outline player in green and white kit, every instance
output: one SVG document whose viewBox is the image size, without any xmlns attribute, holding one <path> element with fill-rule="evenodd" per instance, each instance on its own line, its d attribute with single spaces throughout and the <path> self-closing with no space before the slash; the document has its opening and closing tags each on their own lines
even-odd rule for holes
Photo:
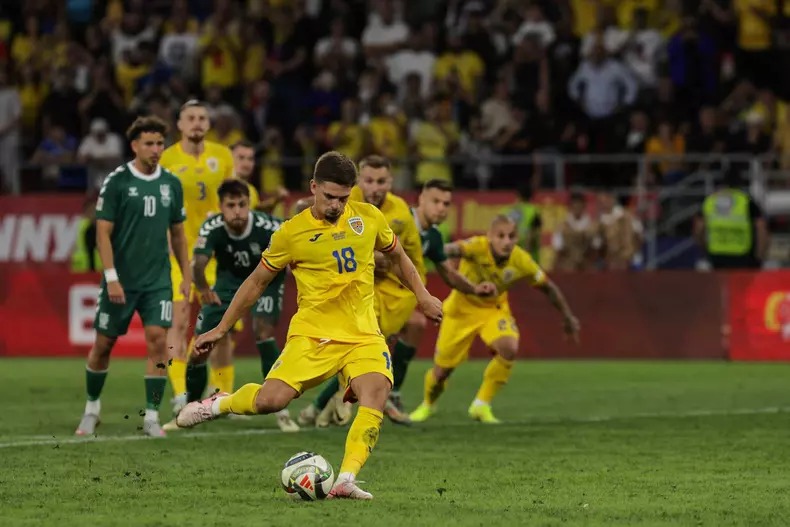
<svg viewBox="0 0 790 527">
<path fill-rule="evenodd" d="M 196 323 L 196 335 L 202 334 L 218 325 L 238 289 L 259 263 L 261 254 L 268 245 L 272 235 L 280 226 L 282 221 L 263 212 L 250 210 L 250 194 L 248 185 L 241 179 L 230 179 L 223 182 L 218 190 L 221 213 L 206 220 L 202 226 L 194 250 L 194 281 L 204 303 Z M 262 379 L 266 377 L 280 353 L 273 336 L 281 311 L 283 302 L 285 273 L 281 272 L 271 283 L 251 309 L 253 328 L 261 358 Z M 190 361 L 187 371 L 187 388 L 189 401 L 199 400 L 203 395 L 208 379 L 206 361 L 209 355 L 202 355 L 199 359 Z M 278 424 L 283 431 L 294 432 L 300 429 L 290 417 L 288 409 L 276 413 Z M 205 279 L 205 266 L 213 255 L 217 262 L 217 280 L 212 290 Z M 232 345 L 231 337 L 229 333 L 215 346 L 215 352 L 225 346 L 224 353 L 230 354 Z"/>
<path fill-rule="evenodd" d="M 139 313 L 144 325 L 148 356 L 145 379 L 146 409 L 142 430 L 147 436 L 160 437 L 165 435 L 159 424 L 158 410 L 166 385 L 166 333 L 172 322 L 172 291 L 170 272 L 168 234 L 171 238 L 173 249 L 185 280 L 179 287 L 188 292 L 191 279 L 183 223 L 185 216 L 181 183 L 175 176 L 157 164 L 163 151 L 167 125 L 153 116 L 136 119 L 126 133 L 135 154 L 134 160 L 117 168 L 104 181 L 96 206 L 97 230 L 97 247 L 105 270 L 99 293 L 94 326 L 97 332 L 95 343 L 88 355 L 86 374 L 87 401 L 83 417 L 76 431 L 76 435 L 92 435 L 100 421 L 100 395 L 107 375 L 111 351 L 118 337 L 125 334 L 135 311 Z"/>
<path fill-rule="evenodd" d="M 446 220 L 452 201 L 453 186 L 444 180 L 434 179 L 425 183 L 418 198 L 418 206 L 412 209 L 414 219 L 420 232 L 424 257 L 433 262 L 437 271 L 447 285 L 464 293 L 485 296 L 496 294 L 496 287 L 491 283 L 472 284 L 450 264 L 444 252 L 444 243 L 442 234 L 436 227 Z M 427 322 L 421 311 L 415 310 L 407 324 L 401 331 L 392 353 L 392 362 L 394 382 L 388 405 L 392 404 L 401 416 L 397 421 L 390 416 L 393 421 L 399 424 L 409 424 L 408 416 L 404 412 L 400 396 L 400 389 L 404 381 L 409 363 L 414 356 Z M 338 379 L 332 379 L 326 383 L 318 397 L 308 406 L 300 412 L 298 420 L 303 425 L 314 423 L 326 426 L 338 410 L 329 404 L 339 387 Z"/>
</svg>

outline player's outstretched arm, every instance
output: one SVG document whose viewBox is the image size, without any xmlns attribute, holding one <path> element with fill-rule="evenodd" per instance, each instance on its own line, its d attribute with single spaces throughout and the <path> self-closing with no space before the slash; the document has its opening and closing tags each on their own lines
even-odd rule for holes
<svg viewBox="0 0 790 527">
<path fill-rule="evenodd" d="M 456 269 L 450 265 L 449 261 L 445 260 L 436 266 L 437 271 L 445 283 L 450 287 L 457 290 L 462 293 L 471 295 L 486 296 L 496 295 L 497 291 L 496 286 L 490 282 L 483 282 L 476 285 L 472 283 Z"/>
<path fill-rule="evenodd" d="M 185 297 L 189 298 L 189 289 L 192 281 L 192 277 L 188 254 L 186 237 L 183 222 L 175 223 L 170 226 L 171 243 L 173 251 L 182 273 L 183 279 L 182 284 L 178 284 Z"/>
<path fill-rule="evenodd" d="M 195 253 L 192 265 L 193 279 L 196 287 L 200 293 L 203 304 L 208 304 L 221 305 L 221 301 L 217 294 L 212 290 L 207 281 L 205 274 L 205 270 L 210 259 L 209 255 L 203 254 Z"/>
<path fill-rule="evenodd" d="M 114 265 L 114 259 L 111 235 L 115 224 L 109 220 L 97 219 L 96 225 L 97 247 L 104 271 L 104 274 L 107 285 L 107 291 L 110 302 L 121 304 L 125 304 L 125 294 Z"/>
<path fill-rule="evenodd" d="M 453 259 L 463 258 L 464 254 L 462 245 L 458 243 L 452 242 L 444 245 L 444 252 L 447 257 Z"/>
<path fill-rule="evenodd" d="M 393 267 L 399 270 L 398 276 L 407 288 L 409 288 L 415 295 L 426 317 L 439 323 L 442 318 L 442 301 L 432 296 L 425 287 L 418 271 L 411 260 L 406 254 L 402 246 L 397 242 L 393 249 L 386 253 L 390 258 Z"/>
<path fill-rule="evenodd" d="M 218 340 L 223 337 L 260 297 L 268 285 L 275 277 L 277 273 L 266 268 L 263 264 L 259 264 L 242 284 L 234 296 L 229 306 L 217 327 L 198 337 L 195 343 L 196 354 L 201 354 L 210 351 Z"/>
<path fill-rule="evenodd" d="M 552 304 L 562 315 L 564 319 L 564 330 L 567 336 L 571 337 L 577 344 L 579 341 L 580 323 L 571 310 L 563 294 L 558 286 L 547 278 L 544 282 L 536 286 L 540 290 L 548 297 Z"/>
</svg>

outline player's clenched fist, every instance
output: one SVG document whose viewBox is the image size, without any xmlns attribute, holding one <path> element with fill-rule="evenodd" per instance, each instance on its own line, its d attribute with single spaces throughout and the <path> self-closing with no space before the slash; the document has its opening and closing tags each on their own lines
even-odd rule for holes
<svg viewBox="0 0 790 527">
<path fill-rule="evenodd" d="M 420 307 L 427 318 L 437 323 L 441 322 L 443 316 L 442 309 L 442 301 L 435 297 L 430 295 L 418 299 Z"/>
<path fill-rule="evenodd" d="M 474 291 L 475 295 L 480 296 L 496 296 L 497 292 L 496 285 L 491 282 L 483 282 L 476 285 Z"/>
<path fill-rule="evenodd" d="M 217 328 L 215 328 L 199 336 L 195 341 L 195 355 L 199 356 L 210 352 L 218 341 L 224 336 L 224 333 Z"/>
<path fill-rule="evenodd" d="M 107 283 L 107 291 L 110 302 L 116 304 L 125 304 L 125 293 L 119 281 L 111 281 Z"/>
</svg>

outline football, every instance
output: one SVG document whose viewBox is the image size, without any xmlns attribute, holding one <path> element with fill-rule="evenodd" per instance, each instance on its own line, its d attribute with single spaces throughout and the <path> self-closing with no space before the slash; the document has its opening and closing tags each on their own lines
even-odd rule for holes
<svg viewBox="0 0 790 527">
<path fill-rule="evenodd" d="M 291 457 L 285 464 L 281 473 L 281 480 L 283 487 L 288 494 L 306 501 L 322 500 L 327 497 L 335 481 L 335 475 L 332 467 L 326 459 L 319 455 L 311 452 L 300 452 Z"/>
</svg>

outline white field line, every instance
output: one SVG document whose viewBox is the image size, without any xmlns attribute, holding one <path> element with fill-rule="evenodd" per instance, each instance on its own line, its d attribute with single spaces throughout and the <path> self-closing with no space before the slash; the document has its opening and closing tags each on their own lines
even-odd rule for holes
<svg viewBox="0 0 790 527">
<path fill-rule="evenodd" d="M 516 426 L 566 424 L 581 424 L 656 418 L 682 418 L 773 414 L 790 412 L 790 407 L 765 407 L 725 410 L 696 410 L 681 412 L 649 412 L 621 415 L 578 417 L 560 417 L 532 416 L 525 420 L 504 422 L 502 426 Z M 0 439 L 0 449 L 34 446 L 54 446 L 90 443 L 139 441 L 153 439 L 141 434 L 132 435 L 101 435 L 90 437 L 80 437 L 68 436 L 60 438 L 53 436 L 28 436 L 7 440 Z M 266 435 L 278 435 L 283 433 L 280 429 L 262 428 L 260 429 L 224 430 L 197 432 L 193 431 L 173 432 L 170 437 L 190 438 Z M 482 426 L 474 421 L 443 423 L 441 427 L 459 427 Z M 320 429 L 308 429 L 304 432 L 323 431 Z M 427 425 L 415 425 L 420 427 L 431 426 Z"/>
<path fill-rule="evenodd" d="M 524 420 L 504 422 L 503 426 L 601 423 L 613 421 L 626 421 L 638 419 L 669 419 L 702 417 L 772 414 L 790 412 L 790 407 L 783 406 L 777 407 L 770 406 L 762 408 L 738 408 L 727 410 L 693 410 L 685 412 L 647 412 L 623 415 L 604 415 L 584 417 L 558 417 L 532 416 Z M 100 443 L 138 441 L 152 439 L 141 434 L 127 435 L 101 435 L 93 437 L 80 437 L 68 436 L 59 438 L 54 436 L 29 436 L 10 439 L 0 439 L 0 448 L 16 448 L 20 447 L 73 445 L 85 443 Z M 284 433 L 275 428 L 247 428 L 243 430 L 218 430 L 174 432 L 170 436 L 183 438 L 274 435 Z M 473 421 L 454 422 L 440 425 L 445 428 L 460 428 L 480 425 Z M 320 431 L 320 429 L 309 429 L 304 432 Z"/>
</svg>

